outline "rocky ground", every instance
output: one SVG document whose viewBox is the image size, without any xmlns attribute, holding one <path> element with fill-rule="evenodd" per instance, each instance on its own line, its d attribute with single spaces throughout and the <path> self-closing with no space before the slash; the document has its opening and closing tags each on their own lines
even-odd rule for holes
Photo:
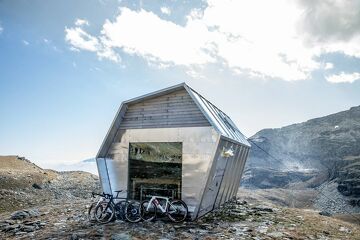
<svg viewBox="0 0 360 240">
<path fill-rule="evenodd" d="M 58 172 L 53 170 L 43 169 L 32 163 L 27 159 L 16 156 L 0 156 L 0 212 L 9 211 L 35 206 L 37 206 L 51 202 L 60 202 L 80 199 L 89 198 L 91 191 L 100 191 L 99 182 L 98 177 L 92 174 L 80 171 L 66 172 Z"/>
<path fill-rule="evenodd" d="M 162 217 L 154 222 L 144 222 L 133 224 L 121 221 L 117 221 L 104 225 L 94 223 L 87 221 L 87 209 L 93 199 L 90 199 L 90 191 L 99 191 L 99 181 L 97 177 L 91 174 L 83 172 L 58 172 L 40 168 L 26 159 L 14 156 L 0 157 L 0 239 L 128 239 L 360 239 L 359 216 L 355 219 L 350 219 L 349 215 L 337 216 L 327 212 L 322 212 L 323 216 L 314 210 L 306 210 L 313 202 L 326 200 L 322 199 L 318 200 L 315 193 L 301 190 L 277 189 L 262 189 L 256 190 L 240 189 L 239 194 L 241 201 L 234 201 L 225 205 L 222 209 L 215 211 L 196 221 L 179 224 L 173 224 Z M 288 207 L 297 207 L 303 209 L 290 208 Z"/>
<path fill-rule="evenodd" d="M 328 217 L 319 215 L 317 211 L 278 207 L 267 205 L 252 204 L 242 200 L 234 201 L 225 205 L 222 209 L 215 211 L 196 221 L 177 224 L 171 223 L 164 219 L 158 219 L 153 222 L 128 223 L 121 221 L 117 221 L 104 225 L 88 222 L 86 214 L 86 209 L 90 202 L 77 200 L 77 201 L 45 206 L 8 213 L 0 214 L 0 239 L 115 239 L 192 239 L 325 239 L 360 239 L 360 226 Z"/>
</svg>

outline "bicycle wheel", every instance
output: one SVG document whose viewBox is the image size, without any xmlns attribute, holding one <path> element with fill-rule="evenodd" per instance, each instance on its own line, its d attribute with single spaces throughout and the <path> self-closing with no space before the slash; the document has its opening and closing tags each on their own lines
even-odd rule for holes
<svg viewBox="0 0 360 240">
<path fill-rule="evenodd" d="M 95 202 L 91 204 L 88 210 L 88 219 L 90 222 L 94 222 L 96 221 L 95 214 L 95 210 L 97 203 L 98 202 Z"/>
<path fill-rule="evenodd" d="M 167 214 L 170 220 L 171 220 L 174 222 L 181 222 L 185 220 L 187 216 L 188 212 L 188 209 L 186 204 L 181 200 L 174 200 L 170 202 L 167 209 Z"/>
<path fill-rule="evenodd" d="M 95 211 L 95 217 L 98 222 L 104 224 L 109 222 L 113 219 L 115 214 L 115 210 L 113 205 L 109 203 L 103 203 L 96 206 Z"/>
<path fill-rule="evenodd" d="M 141 218 L 145 221 L 152 221 L 156 216 L 156 212 L 157 208 L 153 201 L 152 203 L 151 201 L 151 205 L 147 199 L 141 203 L 140 213 L 141 211 Z M 150 204 L 150 206 L 148 205 Z"/>
<path fill-rule="evenodd" d="M 137 201 L 127 201 L 125 208 L 125 217 L 127 221 L 134 223 L 141 221 L 140 208 L 140 203 Z"/>
<path fill-rule="evenodd" d="M 115 205 L 115 211 L 116 211 L 115 215 L 116 219 L 122 220 L 126 220 L 125 215 L 125 211 L 127 203 L 127 201 L 126 200 L 122 200 L 118 202 Z"/>
</svg>

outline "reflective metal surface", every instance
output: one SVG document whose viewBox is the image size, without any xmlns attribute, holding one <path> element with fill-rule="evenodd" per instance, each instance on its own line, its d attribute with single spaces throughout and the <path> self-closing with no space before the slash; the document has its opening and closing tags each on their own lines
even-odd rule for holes
<svg viewBox="0 0 360 240">
<path fill-rule="evenodd" d="M 227 140 L 228 139 L 221 138 L 218 145 L 216 153 L 214 157 L 213 165 L 209 175 L 208 181 L 203 195 L 202 201 L 200 205 L 200 209 L 198 213 L 198 217 L 202 216 L 208 212 L 214 209 L 220 207 L 224 203 L 230 200 L 231 198 L 236 196 L 239 185 L 242 172 L 244 165 L 246 161 L 249 148 L 243 145 L 237 144 Z M 224 157 L 222 154 L 223 150 L 230 148 L 234 148 L 234 155 L 230 157 Z"/>
<path fill-rule="evenodd" d="M 196 217 L 203 191 L 207 181 L 209 172 L 211 168 L 214 154 L 217 148 L 217 142 L 220 136 L 212 127 L 193 127 L 189 128 L 170 128 L 148 129 L 132 129 L 122 130 L 116 137 L 109 150 L 106 160 L 111 189 L 113 191 L 121 189 L 127 189 L 128 185 L 128 164 L 129 142 L 182 142 L 183 149 L 182 150 L 182 199 L 186 202 L 193 217 Z M 103 160 L 98 159 L 99 173 L 101 177 L 104 189 L 108 189 L 107 182 L 105 181 L 107 173 L 101 165 Z"/>
</svg>

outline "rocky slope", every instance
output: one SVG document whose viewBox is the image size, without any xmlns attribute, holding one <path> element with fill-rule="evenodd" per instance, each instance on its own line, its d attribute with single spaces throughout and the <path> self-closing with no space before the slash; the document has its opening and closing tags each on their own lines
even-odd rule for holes
<svg viewBox="0 0 360 240">
<path fill-rule="evenodd" d="M 242 182 L 242 187 L 253 189 L 270 189 L 274 188 L 297 189 L 315 189 L 322 192 L 327 195 L 331 194 L 333 196 L 340 192 L 343 197 L 339 203 L 343 202 L 341 209 L 348 207 L 347 205 L 353 205 L 350 211 L 360 212 L 360 203 L 356 207 L 358 199 L 360 200 L 360 105 L 345 111 L 319 118 L 313 119 L 303 123 L 295 124 L 281 128 L 275 129 L 265 129 L 260 131 L 250 138 L 253 146 L 247 163 Z M 332 202 L 328 199 L 327 201 L 321 194 L 313 202 L 314 206 L 322 208 L 331 208 Z M 270 156 L 260 149 L 266 150 L 272 156 Z"/>
<path fill-rule="evenodd" d="M 99 182 L 98 177 L 89 173 L 77 171 L 67 172 L 58 172 L 56 171 L 43 169 L 30 162 L 29 160 L 15 156 L 0 156 L 0 212 L 9 211 L 34 206 L 38 206 L 44 204 L 87 198 L 89 198 L 91 191 L 99 191 Z"/>
</svg>

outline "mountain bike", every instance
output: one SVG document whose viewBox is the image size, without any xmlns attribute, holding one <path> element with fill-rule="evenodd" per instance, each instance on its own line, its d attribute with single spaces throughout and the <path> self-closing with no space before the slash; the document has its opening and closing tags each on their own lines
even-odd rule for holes
<svg viewBox="0 0 360 240">
<path fill-rule="evenodd" d="M 171 200 L 170 198 L 158 196 L 152 196 L 150 200 L 146 200 L 141 203 L 141 207 L 140 210 L 141 214 L 141 218 L 145 221 L 151 221 L 155 219 L 156 218 L 157 210 L 159 210 L 163 213 L 167 215 L 170 220 L 174 222 L 181 222 L 185 220 L 187 216 L 188 212 L 188 209 L 186 203 L 181 200 Z M 165 203 L 161 204 L 160 201 Z"/>
</svg>

